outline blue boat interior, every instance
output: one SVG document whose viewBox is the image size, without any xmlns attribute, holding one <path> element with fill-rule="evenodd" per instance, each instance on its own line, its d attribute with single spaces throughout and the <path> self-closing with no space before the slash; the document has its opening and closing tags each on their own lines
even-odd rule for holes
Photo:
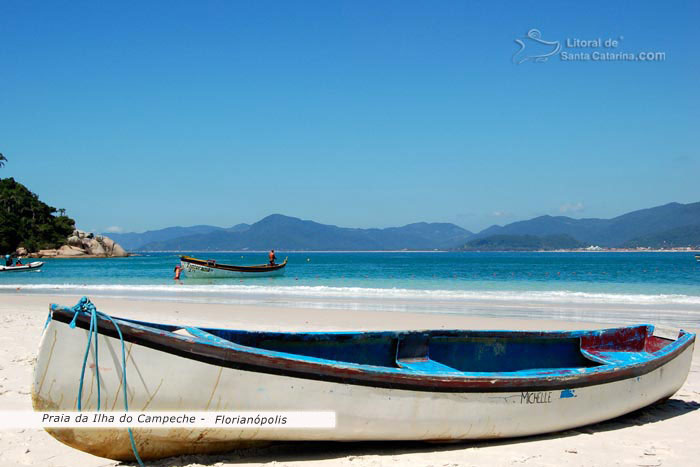
<svg viewBox="0 0 700 467">
<path fill-rule="evenodd" d="M 196 352 L 193 343 L 232 350 L 231 358 L 246 353 L 261 355 L 269 358 L 313 361 L 317 364 L 332 365 L 369 366 L 394 371 L 419 372 L 423 374 L 488 373 L 536 372 L 543 374 L 580 372 L 589 369 L 594 372 L 597 367 L 619 367 L 647 362 L 695 339 L 695 334 L 680 331 L 676 339 L 656 336 L 652 325 L 641 325 L 598 330 L 552 331 L 460 330 L 323 332 L 276 332 L 187 327 L 120 318 L 115 320 L 131 327 L 130 333 L 135 336 L 156 335 L 159 348 L 169 352 L 171 348 L 179 353 Z M 61 321 L 74 323 L 76 318 L 75 309 L 51 305 L 51 311 L 62 313 Z"/>
<path fill-rule="evenodd" d="M 282 353 L 288 355 L 321 359 L 331 361 L 434 373 L 475 372 L 513 372 L 535 370 L 555 370 L 589 368 L 612 363 L 632 363 L 653 357 L 648 348 L 652 338 L 655 350 L 674 341 L 652 337 L 653 327 L 644 325 L 634 327 L 597 331 L 543 332 L 440 330 L 430 331 L 336 332 L 301 332 L 297 333 L 265 332 L 204 328 L 185 328 L 192 337 L 217 345 L 233 344 L 250 348 Z M 182 329 L 176 326 L 125 320 L 171 332 Z"/>
</svg>

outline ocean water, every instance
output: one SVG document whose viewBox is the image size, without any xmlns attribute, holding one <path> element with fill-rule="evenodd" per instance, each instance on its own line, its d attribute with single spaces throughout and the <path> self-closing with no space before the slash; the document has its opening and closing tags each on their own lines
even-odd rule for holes
<svg viewBox="0 0 700 467">
<path fill-rule="evenodd" d="M 48 259 L 40 272 L 0 273 L 0 293 L 42 293 L 98 296 L 139 297 L 229 303 L 296 305 L 356 309 L 414 310 L 423 309 L 451 312 L 488 311 L 495 306 L 532 309 L 532 304 L 541 304 L 541 309 L 561 314 L 566 305 L 588 306 L 614 317 L 622 310 L 631 313 L 651 307 L 657 315 L 668 309 L 670 321 L 700 325 L 700 265 L 691 253 L 466 253 L 441 252 L 321 253 L 316 252 L 290 253 L 278 252 L 278 258 L 290 257 L 283 277 L 203 280 L 184 277 L 181 281 L 173 281 L 173 270 L 180 257 L 169 252 L 114 259 Z M 192 253 L 196 257 L 216 259 L 221 264 L 260 264 L 266 261 L 266 253 Z"/>
</svg>

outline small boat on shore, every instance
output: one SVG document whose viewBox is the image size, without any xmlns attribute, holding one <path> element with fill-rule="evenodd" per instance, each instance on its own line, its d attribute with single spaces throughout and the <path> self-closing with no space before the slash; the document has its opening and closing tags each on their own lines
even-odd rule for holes
<svg viewBox="0 0 700 467">
<path fill-rule="evenodd" d="M 33 270 L 38 270 L 43 266 L 44 262 L 37 261 L 35 262 L 31 262 L 25 265 L 4 266 L 0 266 L 0 272 L 17 272 Z"/>
<path fill-rule="evenodd" d="M 270 277 L 282 275 L 287 264 L 287 257 L 283 263 L 272 265 L 268 264 L 245 266 L 228 265 L 219 263 L 214 260 L 204 260 L 186 256 L 181 256 L 181 266 L 186 275 L 190 277 L 201 278 L 222 278 L 261 277 Z"/>
<path fill-rule="evenodd" d="M 103 410 L 123 411 L 127 393 L 129 411 L 335 411 L 336 428 L 133 428 L 134 446 L 143 460 L 184 454 L 220 452 L 260 442 L 324 440 L 341 441 L 391 440 L 438 441 L 518 437 L 565 430 L 617 417 L 672 396 L 683 384 L 690 370 L 695 334 L 680 330 L 675 338 L 661 337 L 651 324 L 591 331 L 495 331 L 437 330 L 368 332 L 265 332 L 171 325 L 116 318 L 98 312 L 85 297 L 73 308 L 53 305 L 40 344 L 32 388 L 33 407 L 38 411 L 71 411 L 82 403 L 83 410 L 95 410 L 101 396 Z M 51 435 L 67 445 L 95 455 L 118 460 L 134 459 L 130 435 L 125 428 L 46 428 Z M 86 380 L 80 401 L 81 362 Z M 99 363 L 91 346 L 99 340 Z"/>
</svg>

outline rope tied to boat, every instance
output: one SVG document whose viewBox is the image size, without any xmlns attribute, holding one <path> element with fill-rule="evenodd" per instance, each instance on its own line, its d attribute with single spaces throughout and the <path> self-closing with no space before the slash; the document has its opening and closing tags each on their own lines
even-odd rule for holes
<svg viewBox="0 0 700 467">
<path fill-rule="evenodd" d="M 81 371 L 79 390 L 77 405 L 78 411 L 82 411 L 82 398 L 85 372 L 92 339 L 94 333 L 94 347 L 95 375 L 97 383 L 97 411 L 100 412 L 101 395 L 98 356 L 98 318 L 107 319 L 112 323 L 118 334 L 121 343 L 122 363 L 122 384 L 124 399 L 124 404 L 125 412 L 129 412 L 128 403 L 125 342 L 120 328 L 114 319 L 108 314 L 98 311 L 92 302 L 84 295 L 75 306 L 70 309 L 75 313 L 69 325 L 73 330 L 76 326 L 76 322 L 78 317 L 81 313 L 90 315 L 90 325 L 87 343 Z M 127 428 L 132 450 L 136 460 L 140 466 L 145 466 L 139 455 L 131 427 Z"/>
</svg>

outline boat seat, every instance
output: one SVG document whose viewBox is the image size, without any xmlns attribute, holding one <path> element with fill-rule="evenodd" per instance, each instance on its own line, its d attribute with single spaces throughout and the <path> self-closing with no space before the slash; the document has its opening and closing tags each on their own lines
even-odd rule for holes
<svg viewBox="0 0 700 467">
<path fill-rule="evenodd" d="M 430 337 L 428 334 L 410 333 L 399 337 L 397 345 L 396 363 L 399 368 L 429 373 L 462 373 L 456 369 L 430 359 L 428 354 Z"/>
<path fill-rule="evenodd" d="M 653 358 L 655 358 L 653 354 L 647 352 L 621 351 L 599 351 L 590 350 L 586 351 L 582 351 L 582 353 L 590 358 L 593 357 L 592 360 L 607 364 L 616 364 L 614 365 L 641 363 Z"/>
</svg>

